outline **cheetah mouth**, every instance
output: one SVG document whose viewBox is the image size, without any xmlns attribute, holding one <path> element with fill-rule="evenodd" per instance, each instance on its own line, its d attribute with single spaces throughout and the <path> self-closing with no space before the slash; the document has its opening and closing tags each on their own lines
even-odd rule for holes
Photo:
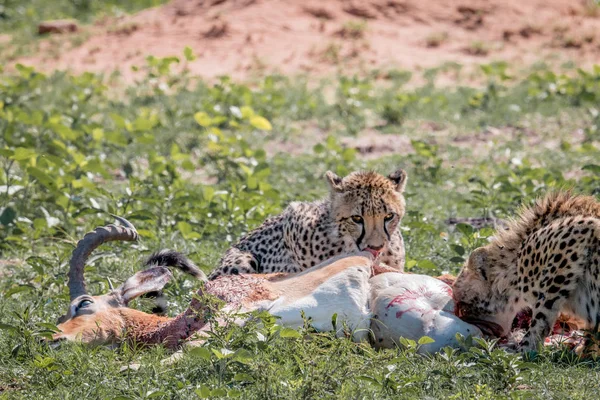
<svg viewBox="0 0 600 400">
<path fill-rule="evenodd" d="M 462 317 L 461 319 L 466 322 L 476 326 L 481 330 L 484 335 L 499 338 L 501 338 L 505 336 L 503 328 L 498 324 L 491 321 L 470 317 Z"/>
<path fill-rule="evenodd" d="M 376 260 L 381 252 L 377 250 L 372 249 L 372 248 L 367 247 L 362 251 L 366 251 L 372 254 Z"/>
</svg>

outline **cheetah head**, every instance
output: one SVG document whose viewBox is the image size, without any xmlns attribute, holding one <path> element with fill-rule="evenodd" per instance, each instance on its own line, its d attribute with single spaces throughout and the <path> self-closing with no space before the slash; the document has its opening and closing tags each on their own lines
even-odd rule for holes
<svg viewBox="0 0 600 400">
<path fill-rule="evenodd" d="M 479 248 L 472 252 L 466 264 L 456 279 L 453 288 L 453 293 L 456 304 L 456 313 L 463 320 L 479 326 L 484 332 L 497 337 L 504 336 L 509 330 L 516 311 L 509 306 L 509 293 L 506 276 L 506 268 L 495 262 L 496 258 L 493 253 L 495 245 L 492 244 Z"/>
<path fill-rule="evenodd" d="M 331 199 L 331 215 L 337 226 L 340 236 L 347 239 L 347 243 L 354 243 L 359 250 L 367 250 L 377 254 L 387 250 L 392 235 L 396 230 L 405 212 L 405 201 L 403 195 L 407 178 L 406 172 L 400 169 L 386 177 L 374 172 L 354 172 L 347 176 L 342 178 L 330 171 L 325 174 L 330 187 Z"/>
</svg>

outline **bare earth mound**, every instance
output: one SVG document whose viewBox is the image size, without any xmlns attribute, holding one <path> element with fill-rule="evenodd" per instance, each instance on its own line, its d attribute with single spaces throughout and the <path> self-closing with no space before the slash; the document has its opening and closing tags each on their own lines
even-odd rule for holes
<svg viewBox="0 0 600 400">
<path fill-rule="evenodd" d="M 199 57 L 188 65 L 193 73 L 207 77 L 225 74 L 243 78 L 266 72 L 303 73 L 319 76 L 337 71 L 351 72 L 371 69 L 376 67 L 414 69 L 438 66 L 445 62 L 458 62 L 462 64 L 477 64 L 494 60 L 504 60 L 527 66 L 542 59 L 555 63 L 574 61 L 583 66 L 600 62 L 600 8 L 586 0 L 457 0 L 435 1 L 411 0 L 331 1 L 257 0 L 175 0 L 163 6 L 143 11 L 136 15 L 118 19 L 105 20 L 87 28 L 87 40 L 74 46 L 65 34 L 60 41 L 48 39 L 36 56 L 17 60 L 44 70 L 67 69 L 74 71 L 111 72 L 118 68 L 126 78 L 132 78 L 131 65 L 142 66 L 146 55 L 165 56 L 180 55 L 185 46 L 190 46 Z"/>
</svg>

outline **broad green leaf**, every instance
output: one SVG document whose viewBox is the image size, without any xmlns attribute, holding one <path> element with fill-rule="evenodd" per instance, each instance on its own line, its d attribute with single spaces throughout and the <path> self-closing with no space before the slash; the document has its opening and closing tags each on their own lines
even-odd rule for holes
<svg viewBox="0 0 600 400">
<path fill-rule="evenodd" d="M 244 373 L 238 373 L 234 375 L 233 380 L 239 382 L 253 382 L 254 380 L 254 379 L 250 374 Z"/>
<path fill-rule="evenodd" d="M 185 240 L 186 239 L 197 239 L 201 237 L 202 236 L 198 233 L 193 231 L 193 230 L 192 226 L 188 223 L 184 221 L 181 221 L 177 223 L 177 227 L 178 229 L 181 233 Z"/>
<path fill-rule="evenodd" d="M 436 342 L 431 337 L 427 336 L 424 336 L 420 338 L 417 343 L 419 344 L 417 345 L 424 345 Z"/>
<path fill-rule="evenodd" d="M 469 224 L 464 223 L 460 223 L 456 225 L 456 229 L 463 234 L 463 235 L 468 236 L 472 235 L 474 231 L 474 228 Z"/>
<path fill-rule="evenodd" d="M 193 53 L 193 50 L 188 46 L 187 45 L 184 49 L 184 55 L 186 60 L 189 61 L 193 61 L 197 58 L 196 57 Z"/>
<path fill-rule="evenodd" d="M 235 353 L 233 357 L 234 360 L 244 364 L 251 362 L 254 358 L 254 355 L 249 351 L 245 349 L 238 349 Z"/>
<path fill-rule="evenodd" d="M 60 123 L 50 123 L 49 128 L 53 130 L 56 133 L 63 139 L 72 141 L 77 139 L 79 135 L 75 131 L 68 127 Z"/>
<path fill-rule="evenodd" d="M 14 152 L 11 157 L 13 160 L 20 161 L 24 160 L 29 159 L 37 155 L 36 151 L 32 149 L 28 148 L 19 147 L 14 149 Z"/>
<path fill-rule="evenodd" d="M 406 337 L 402 337 L 399 339 L 399 343 L 404 346 L 408 348 L 412 348 L 416 347 L 417 343 L 413 340 L 405 338 Z"/>
<path fill-rule="evenodd" d="M 9 289 L 4 293 L 4 297 L 9 297 L 15 294 L 27 291 L 35 291 L 35 287 L 31 285 L 16 285 Z"/>
<path fill-rule="evenodd" d="M 96 141 L 99 141 L 103 139 L 104 137 L 104 132 L 102 129 L 98 128 L 94 129 L 93 129 L 91 134 L 92 138 Z"/>
<path fill-rule="evenodd" d="M 589 171 L 597 175 L 600 175 L 600 165 L 592 164 L 588 164 L 584 166 L 581 169 Z"/>
<path fill-rule="evenodd" d="M 15 332 L 19 332 L 19 329 L 16 327 L 8 324 L 0 323 L 0 330 L 11 331 Z"/>
<path fill-rule="evenodd" d="M 206 127 L 208 127 L 212 125 L 212 120 L 210 116 L 207 113 L 203 112 L 198 112 L 194 114 L 194 118 L 197 123 L 201 126 Z"/>
<path fill-rule="evenodd" d="M 211 395 L 211 391 L 207 386 L 203 385 L 200 388 L 195 390 L 196 395 L 200 398 L 209 398 Z"/>
<path fill-rule="evenodd" d="M 35 167 L 28 167 L 27 170 L 28 174 L 35 178 L 41 184 L 49 189 L 54 190 L 58 189 L 57 187 L 55 179 L 40 169 Z"/>
<path fill-rule="evenodd" d="M 227 391 L 223 388 L 216 388 L 211 391 L 211 396 L 219 398 L 225 397 L 227 395 Z"/>
<path fill-rule="evenodd" d="M 432 261 L 428 260 L 422 260 L 418 261 L 418 267 L 424 269 L 428 269 L 432 270 L 437 268 L 437 267 Z"/>
<path fill-rule="evenodd" d="M 240 108 L 241 116 L 242 118 L 248 120 L 254 116 L 255 116 L 255 112 L 254 111 L 251 107 L 247 106 L 243 106 Z"/>
<path fill-rule="evenodd" d="M 0 156 L 7 157 L 13 158 L 11 157 L 14 155 L 14 151 L 10 149 L 4 148 L 6 149 L 0 149 Z"/>
<path fill-rule="evenodd" d="M 462 246 L 454 244 L 452 244 L 451 247 L 455 253 L 456 253 L 461 256 L 462 256 L 465 254 L 465 250 Z"/>
<path fill-rule="evenodd" d="M 5 207 L 0 214 L 0 224 L 5 225 L 5 226 L 10 224 L 11 223 L 15 220 L 17 214 L 15 210 L 11 207 Z"/>
<path fill-rule="evenodd" d="M 302 338 L 302 335 L 297 331 L 291 328 L 282 328 L 279 333 L 281 338 L 288 338 L 297 339 Z"/>
<path fill-rule="evenodd" d="M 199 357 L 207 361 L 210 361 L 212 354 L 207 348 L 203 347 L 195 347 L 190 350 L 189 349 L 189 354 L 195 357 Z"/>
<path fill-rule="evenodd" d="M 37 323 L 37 325 L 46 329 L 53 332 L 59 332 L 59 329 L 54 324 L 50 323 L 40 322 L 42 323 Z"/>
<path fill-rule="evenodd" d="M 254 127 L 258 129 L 268 131 L 272 130 L 272 125 L 266 118 L 256 115 L 252 117 L 251 117 L 249 123 Z"/>
</svg>

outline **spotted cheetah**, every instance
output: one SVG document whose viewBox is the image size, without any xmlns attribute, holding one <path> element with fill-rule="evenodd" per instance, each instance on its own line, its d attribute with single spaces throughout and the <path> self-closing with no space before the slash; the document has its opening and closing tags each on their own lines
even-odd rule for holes
<svg viewBox="0 0 600 400">
<path fill-rule="evenodd" d="M 403 195 L 407 179 L 406 173 L 400 169 L 386 177 L 374 172 L 354 172 L 343 178 L 329 171 L 325 175 L 330 188 L 329 198 L 314 202 L 293 202 L 280 214 L 270 218 L 226 251 L 218 266 L 208 278 L 213 279 L 221 275 L 232 274 L 287 272 L 297 272 L 316 265 L 329 258 L 342 254 L 347 254 L 366 249 L 380 257 L 380 262 L 401 271 L 404 267 L 404 242 L 398 227 L 405 212 L 405 201 Z"/>
<path fill-rule="evenodd" d="M 457 302 L 457 310 L 460 316 L 475 323 L 492 325 L 507 334 L 516 314 L 528 306 L 533 312 L 530 327 L 518 345 L 523 352 L 536 350 L 539 342 L 547 337 L 556 320 L 559 313 L 582 320 L 591 329 L 597 332 L 600 321 L 600 203 L 594 197 L 573 195 L 569 192 L 557 192 L 537 201 L 533 206 L 522 210 L 518 218 L 510 222 L 506 230 L 499 230 L 489 244 L 474 251 L 457 278 L 454 287 L 454 295 Z"/>
</svg>

